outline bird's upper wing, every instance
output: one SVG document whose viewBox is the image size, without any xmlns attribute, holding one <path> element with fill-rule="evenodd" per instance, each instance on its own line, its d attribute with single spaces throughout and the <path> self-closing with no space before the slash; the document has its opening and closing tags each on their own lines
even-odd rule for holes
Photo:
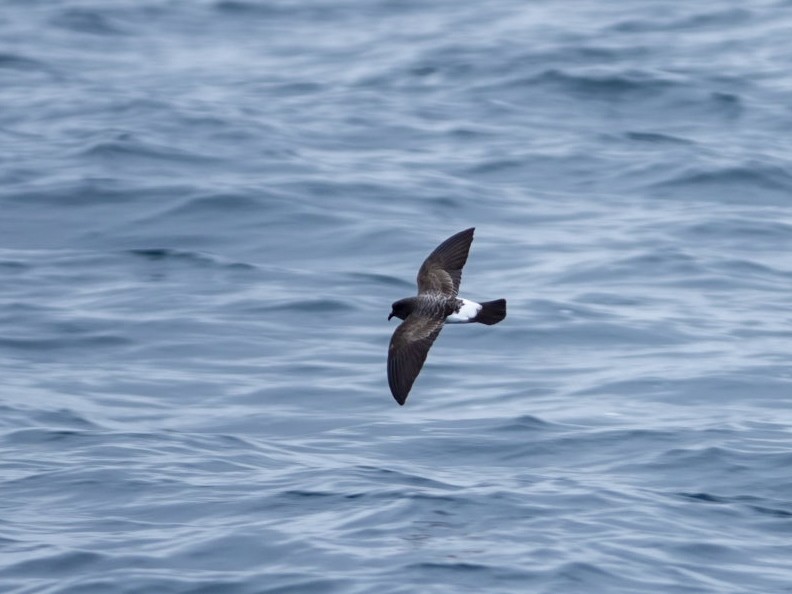
<svg viewBox="0 0 792 594">
<path fill-rule="evenodd" d="M 393 396 L 400 405 L 404 404 L 412 386 L 424 363 L 429 350 L 442 328 L 444 321 L 443 317 L 438 319 L 419 315 L 411 314 L 396 329 L 391 339 L 388 354 L 388 381 Z"/>
<path fill-rule="evenodd" d="M 461 278 L 462 269 L 467 259 L 475 228 L 469 228 L 452 236 L 439 245 L 424 261 L 418 273 L 417 280 L 419 293 L 431 292 L 440 293 L 447 297 L 456 297 L 458 292 Z"/>
</svg>

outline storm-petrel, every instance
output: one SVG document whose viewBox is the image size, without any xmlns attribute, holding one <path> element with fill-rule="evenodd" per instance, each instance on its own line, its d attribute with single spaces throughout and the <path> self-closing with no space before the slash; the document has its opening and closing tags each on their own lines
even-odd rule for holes
<svg viewBox="0 0 792 594">
<path fill-rule="evenodd" d="M 391 339 L 388 354 L 388 381 L 393 396 L 400 405 L 404 405 L 413 384 L 423 365 L 429 350 L 445 323 L 466 323 L 477 322 L 488 325 L 496 324 L 506 317 L 506 300 L 502 299 L 480 303 L 457 297 L 463 267 L 467 259 L 475 228 L 469 228 L 450 237 L 437 247 L 424 261 L 417 275 L 418 295 L 393 302 L 388 320 L 395 316 L 405 321 L 397 327 Z"/>
</svg>

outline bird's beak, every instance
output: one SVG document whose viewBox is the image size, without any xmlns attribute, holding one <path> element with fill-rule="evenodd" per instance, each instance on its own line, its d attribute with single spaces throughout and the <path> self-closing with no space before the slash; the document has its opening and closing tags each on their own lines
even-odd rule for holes
<svg viewBox="0 0 792 594">
<path fill-rule="evenodd" d="M 394 315 L 394 314 L 392 311 L 388 317 L 388 321 L 390 321 Z"/>
</svg>

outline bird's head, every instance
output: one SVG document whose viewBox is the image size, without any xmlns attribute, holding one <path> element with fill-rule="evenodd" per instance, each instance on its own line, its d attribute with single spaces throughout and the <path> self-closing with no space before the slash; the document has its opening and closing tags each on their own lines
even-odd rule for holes
<svg viewBox="0 0 792 594">
<path fill-rule="evenodd" d="M 414 309 L 415 301 L 415 297 L 411 297 L 396 301 L 392 305 L 392 310 L 387 320 L 391 320 L 394 316 L 403 320 L 407 318 Z"/>
</svg>

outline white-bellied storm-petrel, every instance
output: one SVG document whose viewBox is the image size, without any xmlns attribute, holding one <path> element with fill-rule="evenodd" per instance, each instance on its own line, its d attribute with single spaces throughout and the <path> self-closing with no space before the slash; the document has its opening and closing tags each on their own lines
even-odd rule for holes
<svg viewBox="0 0 792 594">
<path fill-rule="evenodd" d="M 413 384 L 423 365 L 429 350 L 445 323 L 467 323 L 476 322 L 488 325 L 496 324 L 506 317 L 506 300 L 502 299 L 480 303 L 457 297 L 463 267 L 467 259 L 475 228 L 469 228 L 454 235 L 443 242 L 424 261 L 417 275 L 418 295 L 393 302 L 389 320 L 395 316 L 404 320 L 397 328 L 391 338 L 388 355 L 388 381 L 393 396 L 400 405 L 404 404 Z"/>
</svg>

